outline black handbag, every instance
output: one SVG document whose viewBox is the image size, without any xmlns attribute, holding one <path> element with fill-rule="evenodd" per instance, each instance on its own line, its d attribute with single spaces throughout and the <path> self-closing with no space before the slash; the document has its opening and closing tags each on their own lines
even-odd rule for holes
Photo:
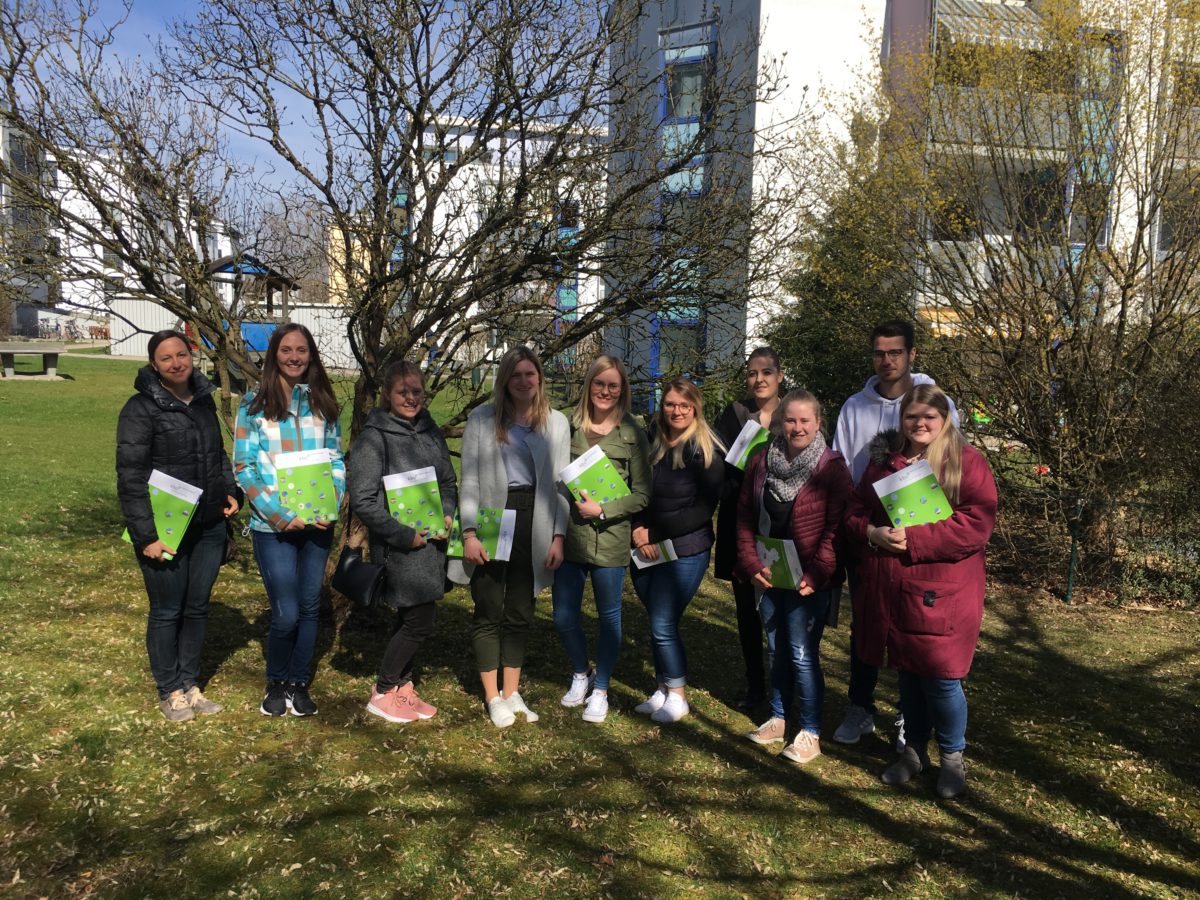
<svg viewBox="0 0 1200 900">
<path fill-rule="evenodd" d="M 386 582 L 385 575 L 386 563 L 373 563 L 362 559 L 360 549 L 348 545 L 343 548 L 331 580 L 331 586 L 340 593 L 352 600 L 358 606 L 369 607 L 375 604 Z"/>
<path fill-rule="evenodd" d="M 363 560 L 360 549 L 346 545 L 342 550 L 330 582 L 332 588 L 347 597 L 356 605 L 364 608 L 375 605 L 386 584 L 387 546 L 384 547 L 384 562 L 378 563 Z M 390 456 L 386 436 L 383 441 L 384 453 L 384 472 L 387 472 L 390 462 Z"/>
</svg>

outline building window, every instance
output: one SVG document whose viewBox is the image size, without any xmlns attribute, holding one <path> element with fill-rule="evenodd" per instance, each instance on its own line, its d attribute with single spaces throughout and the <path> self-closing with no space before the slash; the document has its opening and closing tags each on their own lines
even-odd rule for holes
<svg viewBox="0 0 1200 900">
<path fill-rule="evenodd" d="M 1187 173 L 1177 173 L 1170 181 L 1161 198 L 1159 212 L 1157 249 L 1159 253 L 1169 253 L 1181 248 L 1186 250 L 1194 245 L 1200 235 L 1200 185 L 1195 176 Z"/>
<path fill-rule="evenodd" d="M 1077 182 L 1073 188 L 1070 206 L 1070 230 L 1069 239 L 1072 244 L 1083 244 L 1092 243 L 1096 246 L 1102 247 L 1107 244 L 1108 232 L 1108 210 L 1110 186 L 1106 181 Z"/>
<path fill-rule="evenodd" d="M 1012 229 L 1014 234 L 1026 236 L 1038 233 L 1049 236 L 1061 231 L 1064 223 L 1065 178 L 1059 168 L 1052 165 L 1016 174 L 1016 185 L 1019 202 L 1013 212 L 1016 218 Z"/>
</svg>

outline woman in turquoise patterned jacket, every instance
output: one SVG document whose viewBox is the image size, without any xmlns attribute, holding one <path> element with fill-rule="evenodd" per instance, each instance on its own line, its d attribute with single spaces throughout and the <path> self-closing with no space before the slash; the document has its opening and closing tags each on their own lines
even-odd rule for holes
<svg viewBox="0 0 1200 900">
<path fill-rule="evenodd" d="M 312 335 L 303 325 L 281 325 L 273 334 L 266 353 L 259 388 L 246 394 L 240 407 L 235 430 L 234 473 L 250 504 L 254 552 L 272 610 L 267 647 L 267 688 L 260 709 L 262 714 L 308 716 L 318 711 L 308 692 L 317 628 L 320 592 L 333 535 L 332 523 L 345 488 L 345 471 L 340 445 L 339 409 Z M 280 479 L 277 465 L 281 454 L 309 451 L 319 466 L 311 495 Z M 326 479 L 333 481 L 332 496 L 321 490 Z"/>
</svg>

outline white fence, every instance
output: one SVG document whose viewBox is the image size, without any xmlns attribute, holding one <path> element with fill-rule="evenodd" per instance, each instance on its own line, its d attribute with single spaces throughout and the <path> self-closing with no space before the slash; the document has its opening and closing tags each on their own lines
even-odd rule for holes
<svg viewBox="0 0 1200 900">
<path fill-rule="evenodd" d="M 155 332 L 166 329 L 182 329 L 182 322 L 159 305 L 147 300 L 128 298 L 115 298 L 111 305 L 113 316 L 110 323 L 110 351 L 113 355 L 145 357 L 149 339 Z M 289 320 L 304 325 L 312 332 L 327 368 L 355 370 L 357 366 L 351 352 L 347 335 L 345 311 L 340 305 L 315 304 L 297 304 L 289 306 Z"/>
</svg>

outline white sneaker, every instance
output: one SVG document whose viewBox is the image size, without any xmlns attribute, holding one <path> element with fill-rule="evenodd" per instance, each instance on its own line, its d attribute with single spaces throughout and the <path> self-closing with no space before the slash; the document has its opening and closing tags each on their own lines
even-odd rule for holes
<svg viewBox="0 0 1200 900">
<path fill-rule="evenodd" d="M 839 743 L 848 744 L 855 744 L 864 736 L 870 734 L 874 731 L 873 715 L 865 708 L 851 703 L 842 722 L 834 732 L 833 739 Z"/>
<path fill-rule="evenodd" d="M 500 728 L 504 728 L 512 725 L 515 721 L 515 715 L 507 702 L 498 695 L 487 702 L 487 707 L 490 718 L 494 725 Z"/>
<path fill-rule="evenodd" d="M 652 694 L 643 702 L 634 707 L 634 712 L 645 715 L 651 715 L 659 710 L 663 705 L 666 699 L 666 693 L 660 688 Z"/>
<path fill-rule="evenodd" d="M 679 694 L 669 691 L 662 706 L 651 714 L 651 719 L 656 722 L 663 723 L 668 723 L 677 721 L 688 715 L 690 708 L 686 700 Z"/>
<path fill-rule="evenodd" d="M 592 689 L 595 676 L 593 671 L 581 674 L 577 673 L 573 674 L 569 690 L 561 697 L 560 704 L 565 707 L 577 707 L 583 703 Z"/>
<path fill-rule="evenodd" d="M 583 721 L 593 723 L 601 723 L 605 721 L 608 711 L 608 704 L 607 691 L 592 691 L 582 716 Z"/>
<path fill-rule="evenodd" d="M 505 702 L 513 714 L 523 714 L 527 722 L 533 723 L 539 721 L 539 716 L 528 707 L 523 700 L 519 692 L 515 692 L 505 698 Z"/>
</svg>

